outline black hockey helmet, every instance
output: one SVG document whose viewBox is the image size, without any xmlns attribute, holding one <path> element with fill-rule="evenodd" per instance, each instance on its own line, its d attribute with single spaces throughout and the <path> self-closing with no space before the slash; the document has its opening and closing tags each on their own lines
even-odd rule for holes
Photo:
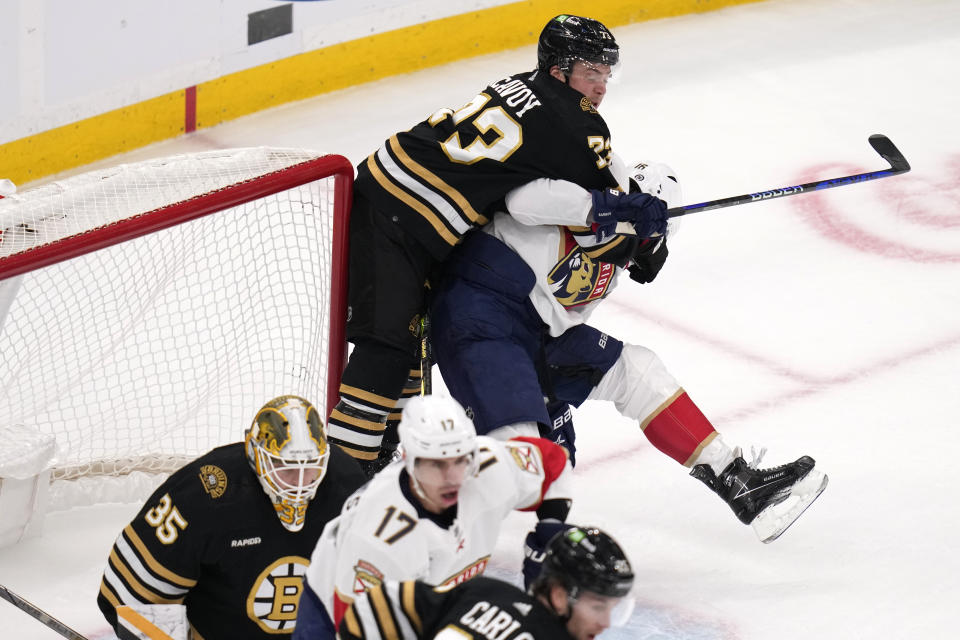
<svg viewBox="0 0 960 640">
<path fill-rule="evenodd" d="M 589 591 L 596 594 L 618 598 L 626 596 L 633 586 L 634 574 L 626 555 L 614 539 L 600 529 L 593 527 L 572 527 L 552 538 L 548 544 L 541 572 L 536 581 L 544 584 L 553 579 L 563 585 L 572 599 L 576 599 L 582 591 Z"/>
<path fill-rule="evenodd" d="M 609 29 L 600 22 L 589 18 L 570 15 L 559 15 L 549 21 L 540 34 L 538 44 L 538 69 L 548 72 L 552 66 L 557 65 L 563 73 L 569 73 L 576 60 L 604 64 L 613 67 L 619 62 L 619 47 Z"/>
</svg>

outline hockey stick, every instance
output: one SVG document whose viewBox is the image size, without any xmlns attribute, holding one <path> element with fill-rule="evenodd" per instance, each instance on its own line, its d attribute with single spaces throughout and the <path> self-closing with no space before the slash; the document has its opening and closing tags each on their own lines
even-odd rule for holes
<svg viewBox="0 0 960 640">
<path fill-rule="evenodd" d="M 669 219 L 689 214 L 745 204 L 854 184 L 897 175 L 910 171 L 910 165 L 903 155 L 884 134 L 874 134 L 868 137 L 869 145 L 890 164 L 890 168 L 876 171 L 829 179 L 793 186 L 783 187 L 760 192 L 731 197 L 667 209 L 665 216 Z M 620 234 L 636 234 L 633 224 L 628 222 L 617 222 L 616 232 Z"/>
<path fill-rule="evenodd" d="M 433 362 L 429 338 L 430 322 L 426 312 L 420 320 L 420 345 L 421 389 L 421 395 L 430 395 L 432 392 L 432 368 Z"/>
<path fill-rule="evenodd" d="M 78 633 L 63 623 L 56 619 L 4 586 L 0 584 L 0 597 L 1 597 L 30 615 L 68 640 L 88 640 L 86 637 Z"/>
<path fill-rule="evenodd" d="M 868 137 L 868 141 L 875 151 L 890 164 L 890 168 L 877 171 L 818 181 L 795 186 L 790 186 L 684 206 L 667 209 L 667 219 L 694 213 L 805 193 L 854 184 L 897 175 L 910 171 L 911 167 L 903 155 L 885 135 L 875 134 Z"/>
</svg>

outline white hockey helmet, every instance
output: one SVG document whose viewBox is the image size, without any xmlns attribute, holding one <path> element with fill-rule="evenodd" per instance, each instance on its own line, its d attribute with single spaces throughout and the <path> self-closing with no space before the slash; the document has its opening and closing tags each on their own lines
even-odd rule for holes
<svg viewBox="0 0 960 640">
<path fill-rule="evenodd" d="M 250 428 L 245 433 L 245 449 L 249 464 L 257 476 L 263 489 L 271 500 L 283 526 L 290 531 L 299 531 L 304 527 L 306 510 L 325 475 L 330 451 L 317 410 L 310 402 L 298 396 L 287 395 L 274 398 L 259 410 Z"/>
<path fill-rule="evenodd" d="M 639 162 L 632 167 L 629 174 L 631 191 L 640 191 L 657 197 L 666 202 L 668 208 L 676 207 L 682 205 L 682 192 L 674 170 L 669 166 L 663 163 L 651 163 Z"/>
<path fill-rule="evenodd" d="M 461 405 L 454 399 L 444 394 L 433 394 L 424 396 L 413 396 L 406 401 L 398 428 L 399 439 L 404 453 L 404 459 L 407 471 L 413 477 L 415 461 L 419 458 L 451 458 L 470 455 L 473 465 L 476 460 L 477 444 L 475 427 Z"/>
</svg>

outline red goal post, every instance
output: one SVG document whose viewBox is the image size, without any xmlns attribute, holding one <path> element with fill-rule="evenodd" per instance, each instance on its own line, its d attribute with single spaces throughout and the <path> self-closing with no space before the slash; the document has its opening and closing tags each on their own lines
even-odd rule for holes
<svg viewBox="0 0 960 640">
<path fill-rule="evenodd" d="M 104 474 L 116 476 L 142 470 L 165 473 L 215 446 L 239 440 L 259 407 L 275 395 L 300 394 L 328 412 L 334 404 L 345 358 L 347 234 L 354 170 L 345 157 L 291 149 L 251 148 L 185 154 L 98 170 L 0 198 L 0 426 L 22 425 L 57 438 L 56 480 Z"/>
</svg>

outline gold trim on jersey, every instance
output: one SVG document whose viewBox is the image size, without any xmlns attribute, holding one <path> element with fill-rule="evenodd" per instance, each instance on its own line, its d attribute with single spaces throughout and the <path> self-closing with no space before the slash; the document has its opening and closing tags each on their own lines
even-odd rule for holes
<svg viewBox="0 0 960 640">
<path fill-rule="evenodd" d="M 378 395 L 360 388 L 355 387 L 344 384 L 340 384 L 339 390 L 340 396 L 347 396 L 361 402 L 369 403 L 372 408 L 386 412 L 392 410 L 395 405 L 395 400 L 387 397 Z"/>
<path fill-rule="evenodd" d="M 330 421 L 342 424 L 347 424 L 357 428 L 357 430 L 370 435 L 377 435 L 385 430 L 385 423 L 378 422 L 346 414 L 334 408 L 330 415 Z"/>
<path fill-rule="evenodd" d="M 368 157 L 367 163 L 371 173 L 380 185 L 398 199 L 421 215 L 448 244 L 453 245 L 457 244 L 458 238 L 439 219 L 434 212 L 391 181 L 380 169 L 375 159 L 375 153 Z"/>
<path fill-rule="evenodd" d="M 161 577 L 172 583 L 175 586 L 189 589 L 195 586 L 197 581 L 183 577 L 171 571 L 156 560 L 130 524 L 124 528 L 123 532 L 133 545 L 141 560 L 146 564 L 148 568 Z"/>
<path fill-rule="evenodd" d="M 349 455 L 355 459 L 368 461 L 376 459 L 379 455 L 378 451 L 366 451 L 359 449 L 350 446 L 350 443 L 338 439 L 335 443 Z"/>
<path fill-rule="evenodd" d="M 399 635 L 396 624 L 394 620 L 391 608 L 385 597 L 383 586 L 381 586 L 368 592 L 370 601 L 382 632 L 382 637 L 386 640 L 399 640 Z"/>
<path fill-rule="evenodd" d="M 99 592 L 110 604 L 116 608 L 122 604 L 108 584 L 106 580 L 106 575 L 101 581 Z"/>
<path fill-rule="evenodd" d="M 128 586 L 146 601 L 155 604 L 178 604 L 183 602 L 185 596 L 181 596 L 177 598 L 172 598 L 161 595 L 143 583 L 140 576 L 136 575 L 131 568 L 118 553 L 116 547 L 110 553 L 109 558 L 118 574 L 123 578 Z"/>
<path fill-rule="evenodd" d="M 353 636 L 361 636 L 361 630 L 353 607 L 349 607 L 344 614 L 343 620 L 347 627 L 348 632 Z"/>
<path fill-rule="evenodd" d="M 400 584 L 401 596 L 401 605 L 404 612 L 411 623 L 414 627 L 418 634 L 422 634 L 423 630 L 423 625 L 415 607 L 415 581 L 407 581 Z"/>
<path fill-rule="evenodd" d="M 462 194 L 428 169 L 412 159 L 401 146 L 395 134 L 389 138 L 388 145 L 403 165 L 418 175 L 444 194 L 457 205 L 470 222 L 480 225 L 487 223 L 488 219 L 474 210 L 472 206 Z"/>
</svg>

